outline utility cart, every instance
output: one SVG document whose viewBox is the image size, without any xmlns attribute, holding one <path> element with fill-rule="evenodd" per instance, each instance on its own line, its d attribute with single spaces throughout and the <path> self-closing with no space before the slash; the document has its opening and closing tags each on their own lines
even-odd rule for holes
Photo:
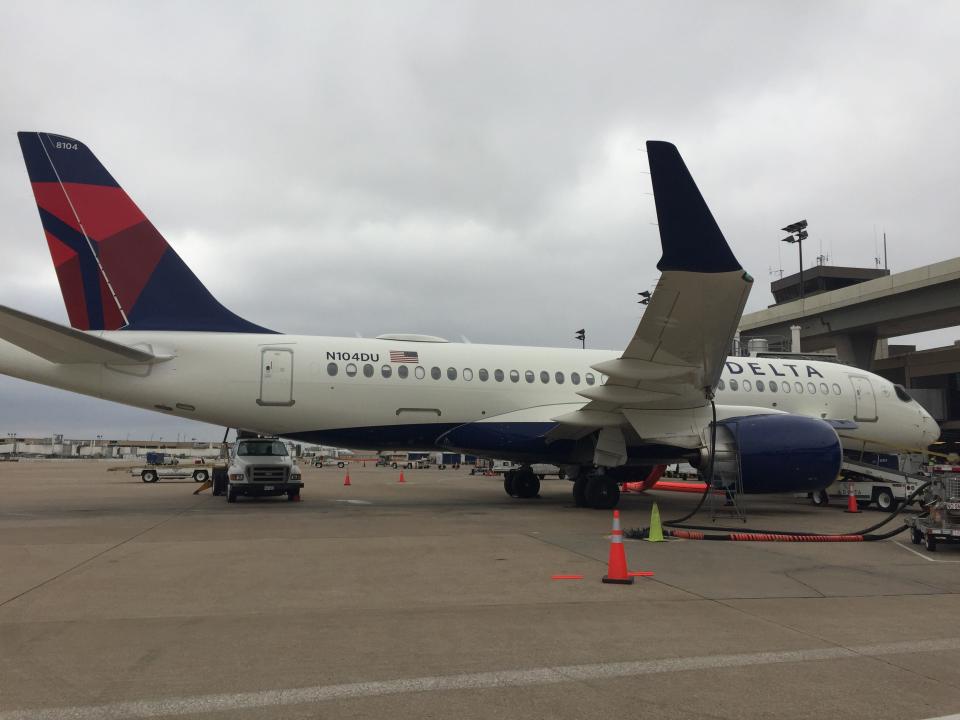
<svg viewBox="0 0 960 720">
<path fill-rule="evenodd" d="M 928 551 L 935 551 L 939 541 L 960 541 L 960 475 L 952 474 L 950 475 L 934 475 L 930 480 L 930 486 L 925 490 L 923 506 L 928 512 L 925 516 L 909 518 L 908 523 L 911 527 L 911 539 L 914 544 L 923 543 Z"/>
</svg>

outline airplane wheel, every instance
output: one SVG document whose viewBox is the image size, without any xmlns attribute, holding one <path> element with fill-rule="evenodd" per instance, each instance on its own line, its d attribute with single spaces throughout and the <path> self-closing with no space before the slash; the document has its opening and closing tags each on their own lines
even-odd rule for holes
<svg viewBox="0 0 960 720">
<path fill-rule="evenodd" d="M 596 509 L 612 509 L 617 506 L 620 498 L 620 490 L 617 484 L 601 476 L 593 476 L 587 481 L 586 492 L 586 497 L 589 507 Z"/>
<path fill-rule="evenodd" d="M 829 497 L 826 490 L 820 490 L 813 493 L 811 497 L 812 503 L 816 506 L 825 506 L 829 504 Z"/>
<path fill-rule="evenodd" d="M 573 499 L 576 507 L 587 507 L 586 489 L 588 478 L 580 475 L 573 483 Z"/>
<path fill-rule="evenodd" d="M 513 482 L 513 491 L 517 497 L 527 499 L 537 497 L 540 489 L 540 482 L 537 476 L 530 472 L 521 472 L 516 475 Z"/>
<path fill-rule="evenodd" d="M 514 483 L 515 479 L 515 471 L 508 471 L 504 473 L 504 489 L 507 494 L 511 497 L 515 497 Z"/>
</svg>

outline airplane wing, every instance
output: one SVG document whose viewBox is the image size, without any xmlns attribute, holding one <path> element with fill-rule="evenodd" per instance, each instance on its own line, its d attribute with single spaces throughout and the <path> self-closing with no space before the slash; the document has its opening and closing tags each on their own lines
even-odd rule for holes
<svg viewBox="0 0 960 720">
<path fill-rule="evenodd" d="M 719 379 L 753 281 L 734 256 L 676 148 L 668 142 L 650 141 L 647 145 L 663 255 L 657 266 L 663 272 L 640 323 L 621 357 L 592 366 L 608 377 L 606 384 L 590 387 L 577 393 L 590 401 L 581 409 L 551 418 L 560 424 L 547 434 L 548 439 L 577 438 L 601 430 L 598 445 L 613 444 L 612 456 L 619 456 L 624 442 L 615 427 L 635 424 L 632 411 L 696 408 L 708 404 Z"/>
<path fill-rule="evenodd" d="M 157 356 L 151 353 L 90 335 L 81 331 L 54 323 L 5 306 L 0 305 L 0 338 L 53 363 L 62 364 L 90 363 L 137 364 L 161 362 L 170 358 Z"/>
</svg>

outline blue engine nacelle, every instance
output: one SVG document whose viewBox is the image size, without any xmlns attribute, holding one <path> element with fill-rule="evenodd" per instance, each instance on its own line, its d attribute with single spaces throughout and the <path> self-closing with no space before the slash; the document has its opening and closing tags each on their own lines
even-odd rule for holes
<svg viewBox="0 0 960 720">
<path fill-rule="evenodd" d="M 767 414 L 730 418 L 717 423 L 730 431 L 738 451 L 744 493 L 814 492 L 827 487 L 836 479 L 841 469 L 842 449 L 840 441 L 834 428 L 824 420 L 795 415 Z"/>
</svg>

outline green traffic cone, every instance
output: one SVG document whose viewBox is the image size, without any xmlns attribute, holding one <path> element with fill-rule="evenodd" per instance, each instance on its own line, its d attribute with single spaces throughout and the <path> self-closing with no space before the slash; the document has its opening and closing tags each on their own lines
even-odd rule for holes
<svg viewBox="0 0 960 720">
<path fill-rule="evenodd" d="M 663 534 L 658 505 L 654 503 L 651 510 L 651 514 L 650 525 L 647 540 L 649 542 L 662 542 L 665 540 Z"/>
</svg>

